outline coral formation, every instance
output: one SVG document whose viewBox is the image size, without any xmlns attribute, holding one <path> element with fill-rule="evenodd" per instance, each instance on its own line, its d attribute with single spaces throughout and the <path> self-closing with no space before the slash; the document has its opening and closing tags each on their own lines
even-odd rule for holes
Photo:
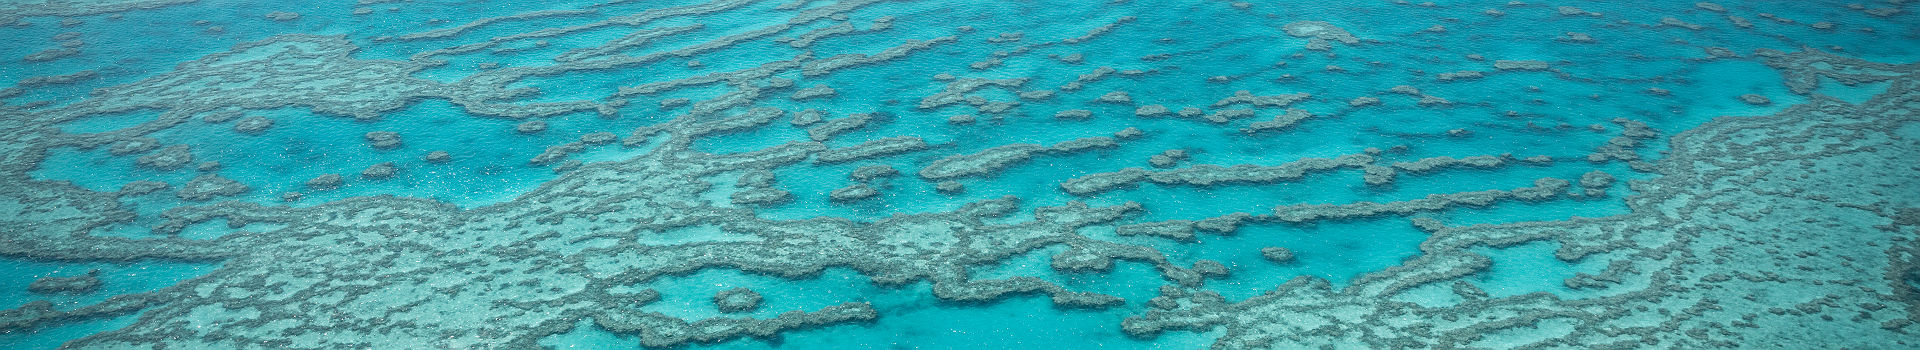
<svg viewBox="0 0 1920 350">
<path fill-rule="evenodd" d="M 648 346 L 859 348 L 885 343 L 903 347 L 1342 348 L 1568 348 L 1913 347 L 1920 310 L 1920 192 L 1915 191 L 1920 64 L 1871 62 L 1912 56 L 1911 4 L 1527 4 L 1480 6 L 1403 2 L 1328 8 L 1229 2 L 988 4 L 720 0 L 483 6 L 376 0 L 331 8 L 259 4 L 236 16 L 192 20 L 176 13 L 216 4 L 177 0 L 93 0 L 0 4 L 0 29 L 18 39 L 11 86 L 0 91 L 0 260 L 19 282 L 0 317 L 4 340 L 73 348 L 537 348 L 601 338 Z M 124 37 L 125 25 L 153 26 L 152 38 Z M 1032 318 L 972 323 L 981 314 Z"/>
</svg>

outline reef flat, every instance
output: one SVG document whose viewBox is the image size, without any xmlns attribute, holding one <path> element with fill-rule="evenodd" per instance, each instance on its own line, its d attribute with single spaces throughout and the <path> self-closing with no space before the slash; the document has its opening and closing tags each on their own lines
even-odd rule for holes
<svg viewBox="0 0 1920 350">
<path fill-rule="evenodd" d="M 0 145 L 0 315 L 0 348 L 1220 348 L 1906 348 L 1920 345 L 1920 102 L 1920 18 L 1907 2 L 1376 2 L 1337 4 L 1146 0 L 971 3 L 858 0 L 730 0 L 557 2 L 100 0 L 0 3 L 0 31 L 18 40 L 1 49 Z"/>
</svg>

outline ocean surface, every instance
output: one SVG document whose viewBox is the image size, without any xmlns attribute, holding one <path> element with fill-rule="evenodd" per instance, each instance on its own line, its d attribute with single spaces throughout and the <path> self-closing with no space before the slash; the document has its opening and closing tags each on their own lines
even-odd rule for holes
<svg viewBox="0 0 1920 350">
<path fill-rule="evenodd" d="M 747 0 L 473 1 L 0 0 L 0 230 L 0 349 L 849 349 L 1920 348 L 1920 60 L 1920 6 L 1906 1 L 1412 1 L 1020 0 L 1013 1 Z"/>
</svg>

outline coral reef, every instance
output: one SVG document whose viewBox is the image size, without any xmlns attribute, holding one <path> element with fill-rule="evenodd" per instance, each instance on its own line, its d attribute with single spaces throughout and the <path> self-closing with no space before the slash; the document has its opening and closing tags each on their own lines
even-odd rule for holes
<svg viewBox="0 0 1920 350">
<path fill-rule="evenodd" d="M 919 339 L 962 338 L 969 347 L 1274 348 L 1618 348 L 1913 347 L 1920 308 L 1919 144 L 1920 64 L 1867 61 L 1911 56 L 1911 4 L 1684 4 L 1484 4 L 1390 2 L 1333 9 L 1234 2 L 987 4 L 722 0 L 485 6 L 377 0 L 336 7 L 263 4 L 227 18 L 175 18 L 213 4 L 179 0 L 88 0 L 0 4 L 0 29 L 22 35 L 0 96 L 0 263 L 17 264 L 16 304 L 0 312 L 0 333 L 72 348 L 543 348 L 560 339 L 617 339 L 647 347 L 859 346 L 956 347 Z M 979 310 L 1031 319 L 901 326 Z M 1035 328 L 1048 341 L 988 339 L 1022 329 L 979 330 L 977 323 Z M 126 25 L 154 26 L 153 38 L 126 38 Z"/>
</svg>

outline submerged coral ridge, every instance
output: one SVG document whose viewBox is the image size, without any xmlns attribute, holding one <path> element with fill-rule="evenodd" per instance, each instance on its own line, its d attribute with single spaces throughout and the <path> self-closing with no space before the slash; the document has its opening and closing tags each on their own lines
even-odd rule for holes
<svg viewBox="0 0 1920 350">
<path fill-rule="evenodd" d="M 99 0 L 0 3 L 0 31 L 18 39 L 0 96 L 0 225 L 0 265 L 13 283 L 0 292 L 0 348 L 540 348 L 572 345 L 747 348 L 998 347 L 1055 348 L 1622 348 L 1915 347 L 1920 337 L 1920 103 L 1920 44 L 1910 3 L 1532 4 L 1379 3 L 1326 6 L 1182 0 L 1014 3 L 708 0 L 465 5 L 367 0 L 327 7 L 292 2 Z M 134 25 L 177 30 L 136 39 Z"/>
</svg>

